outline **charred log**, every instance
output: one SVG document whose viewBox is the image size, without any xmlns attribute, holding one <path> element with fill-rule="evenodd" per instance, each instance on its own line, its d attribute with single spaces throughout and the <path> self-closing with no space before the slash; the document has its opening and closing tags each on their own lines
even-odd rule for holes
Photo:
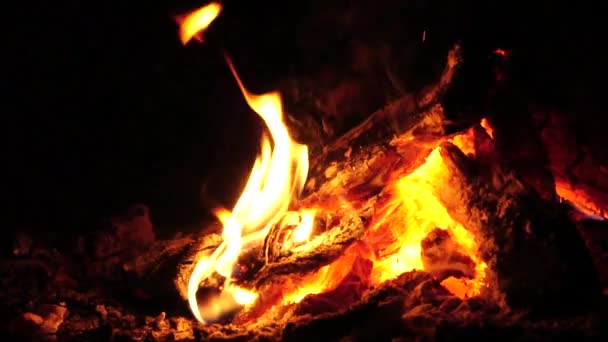
<svg viewBox="0 0 608 342">
<path fill-rule="evenodd" d="M 542 142 L 548 160 L 547 167 L 554 176 L 558 195 L 571 201 L 576 206 L 587 213 L 608 219 L 608 170 L 607 165 L 608 159 L 604 151 L 597 145 L 590 145 L 578 130 L 575 120 L 563 114 L 538 110 L 535 115 L 539 138 Z"/>
<path fill-rule="evenodd" d="M 457 46 L 449 52 L 444 72 L 436 84 L 429 86 L 420 94 L 407 94 L 397 101 L 374 113 L 361 123 L 334 141 L 329 145 L 324 147 L 321 155 L 311 161 L 311 168 L 313 175 L 322 173 L 322 168 L 335 162 L 340 162 L 351 153 L 347 150 L 357 149 L 364 146 L 368 146 L 373 143 L 378 143 L 411 129 L 420 121 L 431 108 L 439 103 L 443 94 L 448 88 L 460 62 L 461 47 Z M 442 131 L 433 133 L 440 134 L 445 133 Z"/>
<path fill-rule="evenodd" d="M 438 193 L 451 215 L 470 229 L 474 230 L 483 254 L 490 268 L 495 270 L 498 287 L 506 296 L 506 301 L 510 307 L 546 313 L 562 313 L 577 309 L 582 310 L 596 303 L 600 293 L 597 275 L 586 249 L 573 224 L 568 220 L 562 206 L 541 199 L 535 192 L 498 164 L 493 167 L 468 158 L 457 148 L 449 143 L 443 143 L 441 153 L 450 175 Z M 487 169 L 492 170 L 490 174 L 479 172 Z"/>
<path fill-rule="evenodd" d="M 256 273 L 254 284 L 259 286 L 272 277 L 292 273 L 301 273 L 317 269 L 335 259 L 343 252 L 345 248 L 362 236 L 366 227 L 365 223 L 360 216 L 349 215 L 343 218 L 338 224 L 327 231 L 316 236 L 310 241 L 300 247 L 294 248 L 283 254 L 271 254 L 267 264 Z"/>
</svg>

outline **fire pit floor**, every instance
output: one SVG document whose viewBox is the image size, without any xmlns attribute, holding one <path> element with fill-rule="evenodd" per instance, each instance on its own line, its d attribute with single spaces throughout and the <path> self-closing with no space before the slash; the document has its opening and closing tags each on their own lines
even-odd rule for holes
<svg viewBox="0 0 608 342">
<path fill-rule="evenodd" d="M 409 340 L 413 339 L 436 340 L 460 340 L 470 337 L 503 340 L 552 340 L 559 337 L 575 340 L 602 339 L 606 337 L 607 304 L 605 298 L 595 311 L 559 317 L 534 317 L 523 312 L 504 313 L 496 306 L 477 298 L 462 300 L 451 294 L 427 273 L 415 271 L 406 273 L 372 291 L 356 304 L 345 310 L 312 315 L 293 316 L 288 322 L 262 323 L 246 326 L 212 324 L 206 326 L 199 323 L 186 312 L 180 312 L 175 304 L 164 306 L 173 310 L 162 311 L 163 300 L 156 298 L 145 299 L 145 293 L 139 293 L 140 298 L 127 301 L 110 288 L 102 287 L 86 289 L 85 283 L 72 286 L 58 274 L 52 279 L 32 284 L 34 278 L 42 279 L 44 275 L 35 273 L 37 265 L 24 263 L 13 267 L 28 268 L 29 278 L 23 274 L 18 279 L 3 272 L 2 281 L 7 290 L 2 293 L 4 331 L 15 338 L 67 341 L 137 340 L 156 341 L 225 340 Z"/>
</svg>

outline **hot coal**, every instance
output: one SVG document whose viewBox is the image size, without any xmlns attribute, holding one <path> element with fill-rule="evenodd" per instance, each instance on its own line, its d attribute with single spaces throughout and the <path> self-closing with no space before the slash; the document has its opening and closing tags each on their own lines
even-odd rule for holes
<svg viewBox="0 0 608 342">
<path fill-rule="evenodd" d="M 421 255 L 424 269 L 440 281 L 452 276 L 459 278 L 461 277 L 472 278 L 475 276 L 475 263 L 462 249 L 457 243 L 452 240 L 450 234 L 447 230 L 436 228 L 428 234 L 426 238 L 421 241 L 422 252 Z"/>
</svg>

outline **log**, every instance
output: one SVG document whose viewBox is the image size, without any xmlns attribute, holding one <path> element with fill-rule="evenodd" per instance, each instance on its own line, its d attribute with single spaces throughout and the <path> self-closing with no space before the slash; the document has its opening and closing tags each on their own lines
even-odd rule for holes
<svg viewBox="0 0 608 342">
<path fill-rule="evenodd" d="M 491 158 L 481 153 L 477 159 L 468 158 L 455 146 L 446 142 L 441 145 L 441 154 L 448 171 L 445 178 L 433 180 L 433 186 L 452 217 L 474 232 L 482 254 L 490 270 L 489 279 L 497 284 L 495 288 L 505 295 L 506 304 L 513 309 L 525 309 L 546 314 L 588 309 L 596 303 L 601 293 L 597 276 L 588 252 L 575 227 L 568 219 L 565 208 L 558 203 L 544 200 L 533 190 L 522 182 L 499 163 L 486 164 Z M 491 146 L 490 138 L 486 136 L 485 146 Z M 488 294 L 499 300 L 500 294 Z M 492 149 L 486 149 L 485 153 L 493 154 Z M 484 136 L 480 129 L 479 135 Z"/>
<path fill-rule="evenodd" d="M 255 275 L 254 287 L 260 287 L 265 282 L 276 276 L 294 273 L 305 273 L 316 269 L 334 260 L 342 254 L 345 248 L 362 236 L 366 228 L 365 220 L 361 216 L 351 214 L 343 217 L 336 225 L 325 232 L 319 234 L 302 246 L 297 247 L 278 255 L 274 255 Z M 284 246 L 284 241 L 270 240 L 269 243 L 273 246 Z"/>
<path fill-rule="evenodd" d="M 322 172 L 324 168 L 333 163 L 348 159 L 352 151 L 362 147 L 384 142 L 411 129 L 423 119 L 427 117 L 428 112 L 441 101 L 442 96 L 447 91 L 461 61 L 461 50 L 457 44 L 448 54 L 446 65 L 443 73 L 437 83 L 427 87 L 419 94 L 406 94 L 400 99 L 375 112 L 365 120 L 331 143 L 323 148 L 322 154 L 311 160 L 311 176 L 314 177 Z M 435 125 L 439 131 L 432 132 L 439 135 L 446 133 L 440 127 L 445 121 L 440 119 Z M 427 128 L 426 133 L 431 133 Z"/>
<path fill-rule="evenodd" d="M 369 159 L 369 154 L 398 137 L 404 139 L 417 139 L 419 143 L 427 141 L 430 145 L 444 137 L 462 132 L 478 122 L 484 114 L 491 110 L 491 106 L 500 86 L 504 71 L 505 63 L 502 57 L 492 56 L 492 51 L 462 48 L 457 44 L 448 53 L 446 64 L 442 74 L 435 84 L 428 85 L 418 93 L 405 95 L 381 109 L 373 113 L 369 117 L 337 139 L 326 145 L 310 162 L 309 178 L 304 191 L 305 195 L 315 193 L 320 185 L 331 179 L 329 170 L 342 170 L 349 167 L 351 160 L 359 155 Z"/>
<path fill-rule="evenodd" d="M 608 219 L 608 166 L 608 162 L 601 145 L 592 145 L 579 138 L 580 133 L 576 132 L 574 120 L 563 114 L 539 109 L 535 114 L 541 140 L 546 151 L 549 163 L 548 167 L 555 179 L 557 193 L 561 197 L 569 200 L 585 213 Z"/>
</svg>

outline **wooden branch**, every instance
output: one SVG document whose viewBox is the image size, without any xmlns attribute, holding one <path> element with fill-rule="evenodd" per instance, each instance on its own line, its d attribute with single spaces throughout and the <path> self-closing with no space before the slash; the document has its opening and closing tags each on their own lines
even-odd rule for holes
<svg viewBox="0 0 608 342">
<path fill-rule="evenodd" d="M 333 161 L 344 159 L 344 155 L 347 151 L 371 144 L 385 141 L 410 129 L 421 120 L 432 107 L 440 102 L 442 96 L 448 88 L 461 60 L 461 53 L 460 48 L 457 44 L 448 54 L 445 70 L 437 84 L 427 87 L 419 95 L 407 94 L 400 99 L 373 113 L 370 117 L 324 148 L 322 154 L 311 161 L 311 169 L 315 172 L 319 172 Z"/>
<path fill-rule="evenodd" d="M 568 219 L 564 208 L 557 204 L 542 200 L 537 194 L 494 160 L 491 164 L 485 164 L 483 154 L 476 159 L 470 159 L 451 143 L 444 143 L 441 147 L 441 154 L 447 169 L 446 177 L 432 180 L 433 186 L 452 217 L 468 229 L 473 230 L 482 255 L 488 265 L 489 284 L 497 284 L 493 288 L 506 295 L 506 303 L 513 308 L 519 308 L 547 313 L 552 310 L 562 312 L 575 309 L 583 310 L 594 303 L 600 295 L 599 282 L 590 257 L 575 227 Z M 488 154 L 496 153 L 489 149 Z"/>
</svg>

